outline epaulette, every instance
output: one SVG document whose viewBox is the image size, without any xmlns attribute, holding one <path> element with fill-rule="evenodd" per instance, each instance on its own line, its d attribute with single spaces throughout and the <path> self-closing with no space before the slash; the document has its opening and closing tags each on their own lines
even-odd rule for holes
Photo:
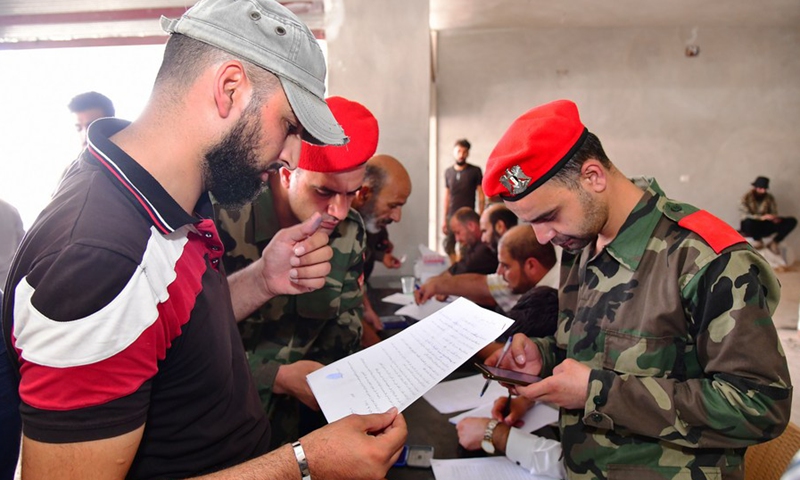
<svg viewBox="0 0 800 480">
<path fill-rule="evenodd" d="M 670 202 L 666 205 L 665 214 L 670 218 L 677 221 L 678 225 L 691 231 L 698 235 L 718 254 L 725 249 L 733 245 L 746 242 L 745 238 L 731 226 L 717 217 L 705 210 L 697 210 L 692 207 L 679 204 Z"/>
</svg>

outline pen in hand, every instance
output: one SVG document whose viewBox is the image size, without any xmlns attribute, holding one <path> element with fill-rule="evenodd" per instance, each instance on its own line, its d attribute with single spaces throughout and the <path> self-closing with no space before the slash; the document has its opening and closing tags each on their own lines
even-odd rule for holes
<svg viewBox="0 0 800 480">
<path fill-rule="evenodd" d="M 504 345 L 501 354 L 498 359 L 496 363 L 495 367 L 499 367 L 502 361 L 509 349 L 511 342 L 512 338 L 513 337 L 509 336 Z M 492 379 L 487 379 L 480 393 L 480 397 L 482 397 L 487 389 Z"/>
</svg>

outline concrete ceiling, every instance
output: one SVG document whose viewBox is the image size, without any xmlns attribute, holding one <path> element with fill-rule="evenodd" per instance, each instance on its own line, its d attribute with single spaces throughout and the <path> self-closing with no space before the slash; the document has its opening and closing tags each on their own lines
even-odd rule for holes
<svg viewBox="0 0 800 480">
<path fill-rule="evenodd" d="M 438 31 L 517 28 L 663 26 L 767 26 L 800 27 L 800 0 L 490 0 L 430 0 L 430 27 Z M 31 0 L 0 0 L 0 49 L 145 43 L 161 43 L 164 39 L 157 20 L 162 14 L 171 17 L 179 16 L 194 0 Z M 343 7 L 343 0 L 279 0 L 309 25 L 318 37 L 324 38 L 326 16 L 342 18 L 334 13 Z"/>
<path fill-rule="evenodd" d="M 588 27 L 615 27 L 646 26 L 658 27 L 681 26 L 792 26 L 800 28 L 800 0 L 566 0 L 430 0 L 430 23 L 433 30 L 455 30 L 513 28 Z"/>
</svg>

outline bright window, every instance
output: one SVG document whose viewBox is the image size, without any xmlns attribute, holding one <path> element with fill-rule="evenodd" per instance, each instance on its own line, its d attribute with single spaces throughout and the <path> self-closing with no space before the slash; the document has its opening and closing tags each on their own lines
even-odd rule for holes
<svg viewBox="0 0 800 480">
<path fill-rule="evenodd" d="M 30 227 L 41 209 L 46 206 L 64 169 L 79 153 L 80 145 L 73 118 L 66 105 L 78 93 L 94 90 L 108 96 L 114 103 L 117 117 L 133 120 L 141 113 L 148 99 L 163 54 L 163 45 L 121 46 L 0 51 L 0 91 L 3 97 L 0 136 L 0 151 L 2 155 L 0 166 L 0 197 L 15 206 L 19 211 L 26 229 Z"/>
</svg>

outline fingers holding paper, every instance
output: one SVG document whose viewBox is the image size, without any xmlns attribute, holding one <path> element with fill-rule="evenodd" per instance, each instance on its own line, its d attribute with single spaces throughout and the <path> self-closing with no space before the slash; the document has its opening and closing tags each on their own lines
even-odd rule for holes
<svg viewBox="0 0 800 480">
<path fill-rule="evenodd" d="M 302 438 L 301 442 L 307 455 L 312 478 L 341 479 L 351 479 L 355 480 L 382 478 L 399 456 L 407 436 L 407 426 L 404 418 L 395 407 L 384 413 L 367 415 L 350 415 L 317 430 Z M 348 448 L 339 448 L 344 444 Z"/>
</svg>

